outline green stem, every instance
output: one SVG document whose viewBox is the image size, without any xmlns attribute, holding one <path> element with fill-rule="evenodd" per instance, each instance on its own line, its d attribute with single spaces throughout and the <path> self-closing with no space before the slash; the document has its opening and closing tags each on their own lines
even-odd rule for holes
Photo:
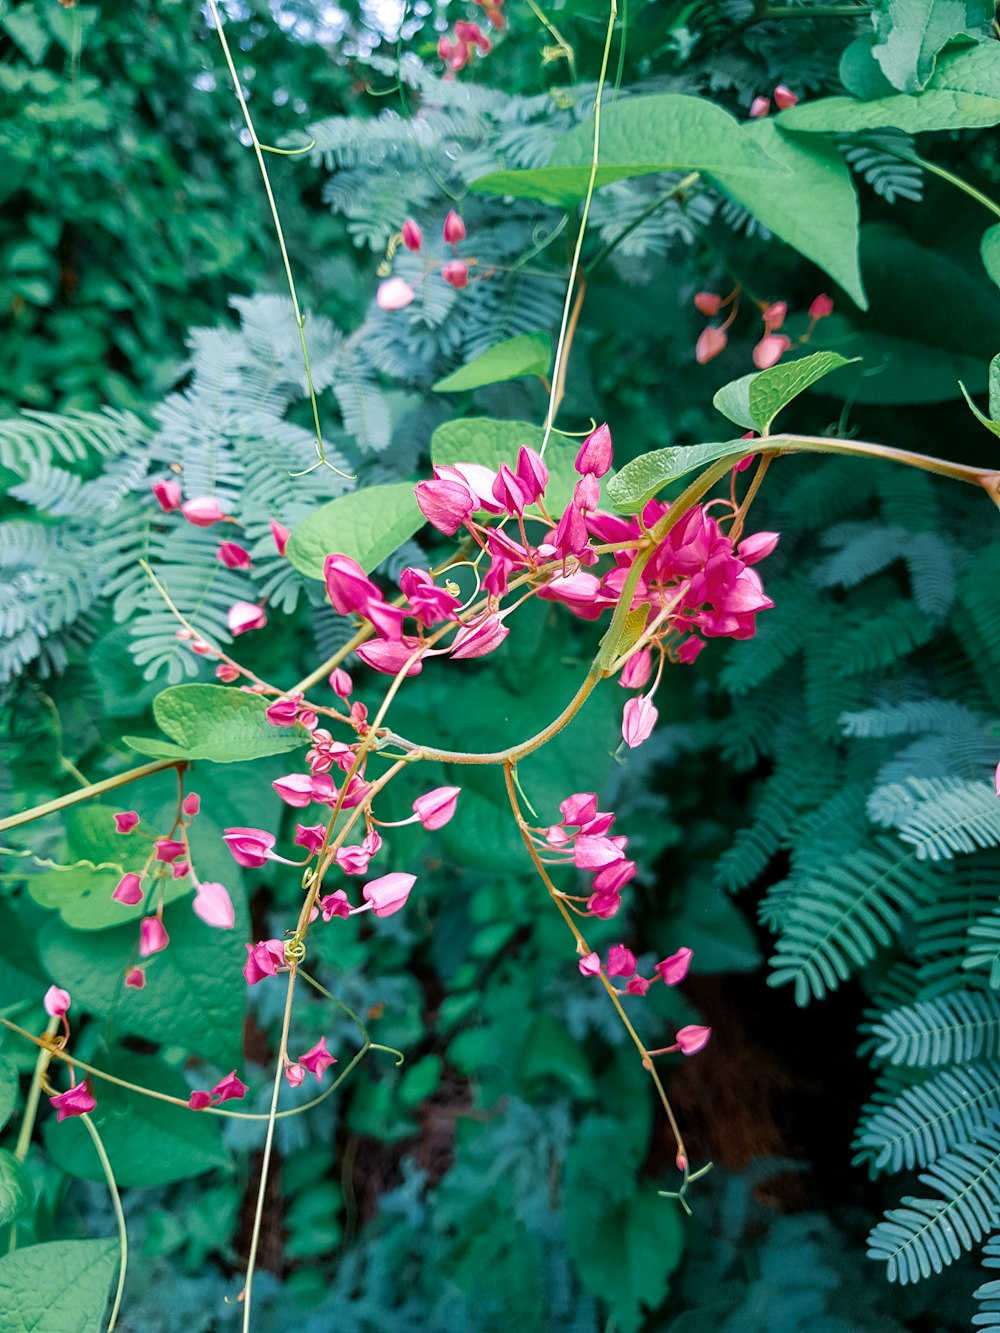
<svg viewBox="0 0 1000 1333">
<path fill-rule="evenodd" d="M 916 165 L 946 181 L 960 190 L 979 203 L 994 215 L 1000 218 L 1000 205 L 959 176 L 929 160 L 919 156 L 902 151 L 888 144 L 879 144 L 893 156 Z"/>
<path fill-rule="evenodd" d="M 116 1326 L 121 1306 L 127 1270 L 128 1256 L 128 1243 L 126 1226 L 119 1193 L 114 1176 L 111 1164 L 98 1131 L 87 1114 L 82 1114 L 80 1118 L 91 1138 L 105 1174 L 119 1231 L 120 1247 L 119 1278 L 112 1310 L 107 1327 L 107 1333 L 112 1333 Z"/>
<path fill-rule="evenodd" d="M 42 1084 L 52 1057 L 52 1050 L 39 1038 L 39 1050 L 29 1089 L 24 1112 L 14 1152 L 15 1158 L 22 1163 L 26 1160 L 32 1136 L 42 1089 Z M 52 1039 L 60 1026 L 60 1020 L 57 1015 L 49 1018 L 44 1034 L 45 1038 Z M 16 1222 L 11 1224 L 9 1244 L 9 1252 L 16 1250 Z"/>
<path fill-rule="evenodd" d="M 701 173 L 693 170 L 668 191 L 655 199 L 611 240 L 604 245 L 592 261 L 583 266 L 583 272 L 589 277 L 610 256 L 620 243 L 624 240 L 665 203 L 690 189 L 701 177 Z"/>
<path fill-rule="evenodd" d="M 786 434 L 771 436 L 748 442 L 747 451 L 759 453 L 819 452 L 880 459 L 896 462 L 951 479 L 980 486 L 995 500 L 1000 486 L 1000 472 L 984 468 L 961 464 L 911 451 L 863 441 Z"/>
<path fill-rule="evenodd" d="M 0 832 L 25 824 L 78 803 L 101 795 L 118 787 L 172 768 L 182 771 L 188 767 L 188 761 L 176 759 L 155 761 L 130 770 L 11 816 L 0 821 Z"/>
<path fill-rule="evenodd" d="M 771 6 L 760 3 L 749 23 L 756 23 L 766 21 L 783 21 L 788 19 L 839 18 L 859 18 L 867 16 L 871 12 L 865 5 L 841 4 L 826 4 L 795 6 Z"/>
</svg>

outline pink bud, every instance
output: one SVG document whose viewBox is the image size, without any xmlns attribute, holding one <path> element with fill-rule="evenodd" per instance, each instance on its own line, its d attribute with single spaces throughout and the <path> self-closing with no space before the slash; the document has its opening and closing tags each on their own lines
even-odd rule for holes
<svg viewBox="0 0 1000 1333">
<path fill-rule="evenodd" d="M 133 873 L 127 873 L 122 878 L 111 895 L 112 899 L 126 905 L 134 905 L 142 901 L 143 895 L 140 876 Z"/>
<path fill-rule="evenodd" d="M 832 312 L 834 308 L 833 301 L 827 294 L 824 293 L 819 295 L 814 299 L 809 308 L 809 315 L 811 319 L 816 320 L 829 316 Z"/>
<path fill-rule="evenodd" d="M 265 710 L 265 716 L 270 724 L 277 727 L 289 727 L 294 725 L 297 719 L 299 708 L 299 700 L 286 698 L 278 700 Z"/>
<path fill-rule="evenodd" d="M 177 840 L 164 838 L 158 840 L 155 844 L 155 854 L 156 860 L 167 863 L 174 861 L 186 851 L 185 844 Z"/>
<path fill-rule="evenodd" d="M 43 999 L 43 1005 L 47 1014 L 51 1017 L 61 1017 L 65 1015 L 71 1004 L 70 994 L 65 990 L 53 985 L 47 989 Z"/>
<path fill-rule="evenodd" d="M 637 975 L 631 978 L 627 983 L 626 988 L 626 992 L 631 995 L 643 996 L 648 992 L 651 982 L 645 978 Z"/>
<path fill-rule="evenodd" d="M 285 1066 L 284 1074 L 287 1082 L 293 1088 L 301 1086 L 305 1076 L 306 1070 L 300 1065 L 295 1063 L 291 1063 Z"/>
<path fill-rule="evenodd" d="M 420 796 L 413 802 L 413 809 L 425 830 L 432 831 L 440 828 L 450 821 L 454 814 L 461 789 L 457 787 L 440 787 Z"/>
<path fill-rule="evenodd" d="M 346 700 L 351 694 L 353 690 L 353 683 L 350 674 L 342 668 L 336 668 L 329 677 L 329 683 L 335 694 L 340 698 Z"/>
<path fill-rule="evenodd" d="M 139 953 L 140 957 L 147 957 L 168 947 L 169 943 L 169 937 L 160 919 L 155 916 L 142 918 L 140 926 L 140 938 Z"/>
<path fill-rule="evenodd" d="M 376 916 L 385 917 L 394 913 L 404 906 L 415 882 L 415 876 L 398 872 L 393 872 L 370 882 L 363 887 L 362 895 L 371 904 Z"/>
<path fill-rule="evenodd" d="M 88 1113 L 96 1108 L 96 1102 L 87 1089 L 85 1081 L 74 1085 L 66 1092 L 49 1098 L 50 1104 L 57 1112 L 57 1121 L 61 1122 L 66 1118 Z"/>
<path fill-rule="evenodd" d="M 277 521 L 272 519 L 270 522 L 270 530 L 279 556 L 284 556 L 286 552 L 287 543 L 291 534 L 289 529 Z"/>
<path fill-rule="evenodd" d="M 769 331 L 775 330 L 781 327 L 787 315 L 787 302 L 779 301 L 769 305 L 763 312 L 763 320 Z"/>
<path fill-rule="evenodd" d="M 248 956 L 243 969 L 244 977 L 249 985 L 255 985 L 266 977 L 276 975 L 278 969 L 286 966 L 283 942 L 277 939 L 271 939 L 254 945 L 246 944 Z"/>
<path fill-rule="evenodd" d="M 692 634 L 685 639 L 676 650 L 674 655 L 677 661 L 682 664 L 689 664 L 693 663 L 705 647 L 705 642 L 696 635 Z"/>
<path fill-rule="evenodd" d="M 728 340 L 728 334 L 726 330 L 720 327 L 709 325 L 701 333 L 696 344 L 695 357 L 698 364 L 704 364 L 718 356 L 726 347 Z"/>
<path fill-rule="evenodd" d="M 648 696 L 641 696 L 628 700 L 623 711 L 622 734 L 628 748 L 637 748 L 649 737 L 657 721 L 658 711 Z"/>
<path fill-rule="evenodd" d="M 782 84 L 775 87 L 773 94 L 775 102 L 779 109 L 784 110 L 795 106 L 799 100 L 798 96 L 791 91 L 788 87 Z"/>
<path fill-rule="evenodd" d="M 604 423 L 596 428 L 584 441 L 578 453 L 574 466 L 576 471 L 581 475 L 592 473 L 600 479 L 611 469 L 613 454 L 612 438 L 608 425 Z"/>
<path fill-rule="evenodd" d="M 329 922 L 334 916 L 347 919 L 351 912 L 350 903 L 344 890 L 337 890 L 333 893 L 318 899 L 324 921 Z"/>
<path fill-rule="evenodd" d="M 392 312 L 400 310 L 412 303 L 416 297 L 416 293 L 410 285 L 398 276 L 386 280 L 380 284 L 376 296 L 376 303 L 382 311 Z"/>
<path fill-rule="evenodd" d="M 580 827 L 591 822 L 597 816 L 597 797 L 595 793 L 575 793 L 561 802 L 559 808 L 565 823 L 571 827 Z"/>
<path fill-rule="evenodd" d="M 775 365 L 791 344 L 786 336 L 778 334 L 768 334 L 760 340 L 753 350 L 752 358 L 754 364 L 760 371 Z"/>
<path fill-rule="evenodd" d="M 182 493 L 180 484 L 174 480 L 159 480 L 152 483 L 152 491 L 163 512 L 172 512 L 180 506 Z"/>
<path fill-rule="evenodd" d="M 693 302 L 697 310 L 702 314 L 710 318 L 716 315 L 721 307 L 722 299 L 720 295 L 707 291 L 700 291 L 693 297 Z"/>
<path fill-rule="evenodd" d="M 137 812 L 133 811 L 127 811 L 113 815 L 116 826 L 116 832 L 120 834 L 128 834 L 139 824 L 140 818 Z"/>
<path fill-rule="evenodd" d="M 748 114 L 749 118 L 754 119 L 766 117 L 770 109 L 770 101 L 767 97 L 760 96 L 753 98 Z"/>
<path fill-rule="evenodd" d="M 686 1155 L 681 1152 L 677 1152 L 675 1159 L 675 1164 L 678 1170 L 683 1172 L 687 1171 L 689 1163 Z"/>
<path fill-rule="evenodd" d="M 441 273 L 442 279 L 448 284 L 459 290 L 466 288 L 468 284 L 468 265 L 463 260 L 454 260 L 446 263 L 442 266 Z"/>
<path fill-rule="evenodd" d="M 682 947 L 672 955 L 656 964 L 654 968 L 666 985 L 671 986 L 678 985 L 686 978 L 693 952 L 690 948 Z"/>
<path fill-rule="evenodd" d="M 630 657 L 623 666 L 619 680 L 621 686 L 628 689 L 642 689 L 649 681 L 652 670 L 652 658 L 651 651 L 648 647 L 644 647 Z"/>
<path fill-rule="evenodd" d="M 249 631 L 263 628 L 267 623 L 267 617 L 262 608 L 254 604 L 243 601 L 238 601 L 229 608 L 227 615 L 227 622 L 230 633 L 234 638 Z"/>
<path fill-rule="evenodd" d="M 407 219 L 402 225 L 402 241 L 407 250 L 414 252 L 419 252 L 422 245 L 422 232 L 418 224 L 412 219 Z"/>
<path fill-rule="evenodd" d="M 608 976 L 613 977 L 617 976 L 628 977 L 636 972 L 636 959 L 634 953 L 622 944 L 616 944 L 609 949 L 607 968 Z"/>
<path fill-rule="evenodd" d="M 249 1087 L 241 1081 L 233 1070 L 230 1075 L 226 1076 L 216 1084 L 212 1091 L 213 1098 L 219 1102 L 234 1099 L 244 1099 Z"/>
<path fill-rule="evenodd" d="M 171 866 L 172 876 L 175 879 L 185 878 L 188 874 L 191 867 L 187 861 L 180 861 L 175 863 Z"/>
<path fill-rule="evenodd" d="M 460 482 L 443 479 L 418 482 L 414 489 L 417 504 L 426 519 L 436 528 L 447 535 L 453 535 L 472 514 L 477 506 L 468 488 Z"/>
<path fill-rule="evenodd" d="M 237 863 L 248 868 L 260 868 L 266 864 L 276 840 L 273 835 L 261 829 L 242 827 L 232 827 L 224 831 L 223 838 Z"/>
<path fill-rule="evenodd" d="M 222 564 L 231 569 L 249 569 L 252 563 L 249 551 L 238 543 L 231 541 L 226 541 L 221 543 L 217 551 L 217 557 Z"/>
<path fill-rule="evenodd" d="M 498 648 L 511 631 L 503 622 L 502 613 L 488 615 L 475 626 L 466 626 L 459 630 L 451 644 L 450 654 L 453 658 L 462 660 L 486 655 Z"/>
<path fill-rule="evenodd" d="M 202 527 L 212 526 L 226 517 L 217 499 L 213 497 L 197 497 L 182 503 L 181 508 L 182 514 L 192 525 Z"/>
<path fill-rule="evenodd" d="M 190 816 L 194 816 L 198 814 L 200 810 L 200 796 L 193 792 L 186 795 L 182 803 L 182 809 L 184 813 Z"/>
<path fill-rule="evenodd" d="M 193 1090 L 190 1095 L 188 1105 L 193 1110 L 202 1110 L 207 1108 L 212 1105 L 212 1097 L 211 1093 L 205 1090 Z"/>
<path fill-rule="evenodd" d="M 772 553 L 778 543 L 780 534 L 772 532 L 757 532 L 743 539 L 736 548 L 738 557 L 747 565 L 753 565 Z"/>
<path fill-rule="evenodd" d="M 136 967 L 129 970 L 126 975 L 124 983 L 127 987 L 141 990 L 146 986 L 146 979 L 145 972 L 141 969 Z"/>
<path fill-rule="evenodd" d="M 598 479 L 593 473 L 586 473 L 575 485 L 573 494 L 572 503 L 582 514 L 591 514 L 599 508 L 600 500 L 600 491 Z"/>
<path fill-rule="evenodd" d="M 597 952 L 591 952 L 579 960 L 578 968 L 582 975 L 589 976 L 599 975 L 601 968 L 600 958 Z"/>
<path fill-rule="evenodd" d="M 448 244 L 455 245 L 466 237 L 466 228 L 462 218 L 453 210 L 448 213 L 443 226 L 443 237 Z"/>
<path fill-rule="evenodd" d="M 231 664 L 223 662 L 218 665 L 215 670 L 216 677 L 225 683 L 231 683 L 239 678 L 239 670 Z"/>
<path fill-rule="evenodd" d="M 322 845 L 324 840 L 326 831 L 324 825 L 308 826 L 296 824 L 296 831 L 293 841 L 298 845 L 304 848 L 311 855 L 316 853 Z"/>
<path fill-rule="evenodd" d="M 193 910 L 197 916 L 209 926 L 220 929 L 232 929 L 235 921 L 234 909 L 229 893 L 222 884 L 213 882 L 202 882 L 198 887 L 192 905 Z"/>
<path fill-rule="evenodd" d="M 549 480 L 549 471 L 538 453 L 528 446 L 520 446 L 516 468 L 516 475 L 522 490 L 527 498 L 526 503 L 535 503 L 542 498 Z"/>
<path fill-rule="evenodd" d="M 706 1046 L 711 1036 L 711 1027 L 690 1025 L 679 1030 L 676 1035 L 676 1043 L 683 1054 L 689 1056 L 698 1052 Z"/>
</svg>

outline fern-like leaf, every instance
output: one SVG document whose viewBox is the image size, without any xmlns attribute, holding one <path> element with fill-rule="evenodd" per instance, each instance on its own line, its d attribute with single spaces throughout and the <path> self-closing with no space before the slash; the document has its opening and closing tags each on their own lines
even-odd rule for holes
<svg viewBox="0 0 1000 1333">
<path fill-rule="evenodd" d="M 1000 1049 L 1000 999 L 988 992 L 957 992 L 931 1000 L 921 1001 L 884 1012 L 871 1026 L 876 1058 L 892 1064 L 919 1067 L 936 1067 L 995 1057 Z"/>
<path fill-rule="evenodd" d="M 942 1070 L 921 1083 L 896 1094 L 876 1093 L 874 1101 L 865 1108 L 854 1146 L 858 1151 L 856 1162 L 869 1161 L 874 1170 L 897 1172 L 926 1166 L 948 1151 L 952 1144 L 969 1140 L 985 1121 L 988 1112 L 1000 1109 L 1000 1063 L 992 1061 L 961 1068 Z"/>
<path fill-rule="evenodd" d="M 943 860 L 982 849 L 1000 846 L 1000 805 L 990 784 L 953 778 L 909 778 L 904 782 L 875 788 L 869 802 L 869 812 L 872 819 L 886 827 L 894 826 L 900 838 L 913 846 L 919 859 Z"/>
</svg>

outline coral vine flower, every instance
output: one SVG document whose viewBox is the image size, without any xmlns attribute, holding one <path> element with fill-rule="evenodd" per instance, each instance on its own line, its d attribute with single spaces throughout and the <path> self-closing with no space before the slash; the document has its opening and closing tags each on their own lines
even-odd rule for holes
<svg viewBox="0 0 1000 1333">
<path fill-rule="evenodd" d="M 402 228 L 402 243 L 407 250 L 415 253 L 420 251 L 423 238 L 421 228 L 413 219 L 405 219 Z"/>
<path fill-rule="evenodd" d="M 648 738 L 655 726 L 658 716 L 658 711 L 648 696 L 638 696 L 627 701 L 623 714 L 622 732 L 624 741 L 629 748 L 636 748 Z"/>
<path fill-rule="evenodd" d="M 146 976 L 144 971 L 137 967 L 129 970 L 125 977 L 124 983 L 126 987 L 137 989 L 144 989 L 146 982 Z"/>
<path fill-rule="evenodd" d="M 265 716 L 270 724 L 277 727 L 289 727 L 294 725 L 297 719 L 300 700 L 295 698 L 287 698 L 276 701 L 265 710 Z"/>
<path fill-rule="evenodd" d="M 140 876 L 133 873 L 127 873 L 122 877 L 111 896 L 113 900 L 129 906 L 134 905 L 142 901 L 143 893 Z"/>
<path fill-rule="evenodd" d="M 271 851 L 276 841 L 275 836 L 266 831 L 254 828 L 232 827 L 224 831 L 223 838 L 237 863 L 248 868 L 261 868 L 271 857 Z"/>
<path fill-rule="evenodd" d="M 669 957 L 656 964 L 654 969 L 667 986 L 675 986 L 684 980 L 688 972 L 693 952 L 690 948 L 682 947 Z"/>
<path fill-rule="evenodd" d="M 127 811 L 113 815 L 116 827 L 116 832 L 120 834 L 128 834 L 139 824 L 140 818 L 137 812 L 133 811 Z"/>
<path fill-rule="evenodd" d="M 689 1056 L 697 1053 L 707 1045 L 711 1035 L 711 1027 L 695 1025 L 690 1025 L 680 1029 L 676 1034 L 677 1046 L 685 1056 Z"/>
<path fill-rule="evenodd" d="M 588 976 L 599 975 L 601 968 L 600 957 L 596 952 L 592 952 L 580 958 L 578 966 L 582 975 Z"/>
<path fill-rule="evenodd" d="M 270 522 L 270 528 L 272 536 L 278 555 L 283 557 L 286 553 L 287 544 L 291 534 L 289 529 L 277 521 L 272 519 Z"/>
<path fill-rule="evenodd" d="M 67 1092 L 49 1098 L 50 1105 L 57 1111 L 57 1121 L 61 1122 L 67 1118 L 88 1113 L 94 1110 L 97 1104 L 88 1090 L 85 1082 L 81 1082 L 72 1086 Z"/>
<path fill-rule="evenodd" d="M 306 1072 L 301 1065 L 294 1063 L 288 1063 L 284 1069 L 285 1078 L 289 1085 L 294 1088 L 301 1086 Z"/>
<path fill-rule="evenodd" d="M 699 291 L 693 299 L 693 304 L 700 313 L 709 318 L 714 317 L 722 306 L 722 299 L 720 295 L 707 291 Z"/>
<path fill-rule="evenodd" d="M 353 683 L 350 674 L 342 668 L 337 667 L 331 674 L 329 678 L 329 683 L 335 694 L 343 700 L 349 698 L 353 690 Z"/>
<path fill-rule="evenodd" d="M 622 669 L 619 679 L 619 684 L 623 687 L 629 689 L 643 689 L 649 680 L 652 670 L 652 657 L 650 649 L 647 647 L 640 650 L 627 660 Z"/>
<path fill-rule="evenodd" d="M 321 1037 L 317 1043 L 307 1052 L 299 1057 L 296 1063 L 315 1075 L 317 1082 L 321 1081 L 323 1074 L 328 1067 L 337 1062 L 337 1058 L 331 1055 L 326 1048 L 326 1037 Z"/>
<path fill-rule="evenodd" d="M 183 842 L 171 839 L 159 839 L 155 845 L 156 860 L 168 863 L 175 860 L 185 852 L 185 846 Z"/>
<path fill-rule="evenodd" d="M 609 977 L 617 976 L 628 977 L 632 976 L 636 971 L 637 963 L 634 953 L 623 944 L 611 946 L 608 956 L 607 971 Z"/>
<path fill-rule="evenodd" d="M 767 369 L 776 364 L 791 345 L 790 341 L 785 335 L 775 334 L 767 334 L 756 345 L 753 350 L 752 357 L 754 365 L 761 370 Z"/>
<path fill-rule="evenodd" d="M 255 985 L 266 977 L 276 975 L 279 968 L 285 967 L 284 945 L 279 939 L 271 939 L 254 945 L 246 944 L 248 956 L 242 972 L 248 985 Z"/>
<path fill-rule="evenodd" d="M 834 306 L 833 301 L 827 294 L 823 293 L 815 297 L 809 308 L 808 312 L 811 319 L 815 321 L 828 316 L 833 312 Z"/>
<path fill-rule="evenodd" d="M 600 479 L 611 469 L 613 453 L 612 438 L 609 428 L 606 423 L 597 427 L 584 441 L 579 451 L 574 464 L 575 470 L 582 475 L 589 473 Z"/>
<path fill-rule="evenodd" d="M 468 626 L 461 628 L 452 643 L 450 651 L 451 657 L 457 659 L 473 658 L 483 656 L 495 650 L 509 634 L 510 630 L 503 622 L 503 613 L 487 615 L 475 626 Z"/>
<path fill-rule="evenodd" d="M 200 810 L 200 798 L 198 794 L 193 792 L 186 795 L 182 803 L 182 809 L 185 814 L 192 817 L 198 814 Z"/>
<path fill-rule="evenodd" d="M 363 887 L 362 895 L 370 903 L 375 915 L 381 918 L 393 914 L 404 906 L 415 882 L 415 876 L 398 872 L 393 872 L 370 882 Z"/>
<path fill-rule="evenodd" d="M 799 100 L 798 96 L 791 91 L 786 85 L 777 85 L 773 92 L 774 100 L 779 109 L 784 110 L 795 106 Z"/>
<path fill-rule="evenodd" d="M 51 1017 L 63 1017 L 69 1009 L 71 1004 L 71 995 L 66 991 L 52 984 L 48 989 L 43 999 L 43 1006 L 47 1014 Z"/>
<path fill-rule="evenodd" d="M 216 498 L 212 497 L 196 497 L 184 502 L 180 507 L 184 518 L 194 526 L 205 527 L 211 526 L 225 518 L 224 511 Z"/>
<path fill-rule="evenodd" d="M 235 923 L 234 907 L 230 895 L 222 884 L 213 882 L 202 882 L 198 887 L 191 907 L 196 915 L 209 926 L 221 929 L 232 929 Z"/>
<path fill-rule="evenodd" d="M 262 608 L 254 604 L 243 601 L 237 601 L 229 609 L 227 613 L 227 624 L 230 633 L 234 638 L 247 632 L 265 627 L 267 623 L 266 614 Z"/>
<path fill-rule="evenodd" d="M 465 223 L 456 211 L 452 210 L 447 215 L 443 227 L 443 238 L 447 244 L 456 245 L 467 236 Z"/>
<path fill-rule="evenodd" d="M 770 108 L 770 99 L 763 96 L 757 96 L 752 101 L 748 113 L 748 117 L 752 119 L 762 118 L 768 115 Z"/>
<path fill-rule="evenodd" d="M 695 358 L 698 364 L 705 364 L 722 353 L 728 343 L 728 334 L 726 330 L 720 327 L 709 325 L 701 333 L 696 343 Z"/>
<path fill-rule="evenodd" d="M 392 277 L 381 283 L 376 293 L 376 303 L 383 311 L 394 312 L 404 308 L 413 302 L 416 298 L 416 292 L 409 284 L 399 277 Z"/>
<path fill-rule="evenodd" d="M 176 481 L 163 479 L 153 482 L 151 489 L 161 509 L 165 512 L 169 513 L 180 507 L 182 495 L 181 485 Z"/>
<path fill-rule="evenodd" d="M 218 1082 L 212 1090 L 212 1096 L 219 1102 L 234 1099 L 243 1099 L 248 1091 L 248 1085 L 244 1084 L 236 1075 L 235 1069 L 230 1074 Z"/>
<path fill-rule="evenodd" d="M 238 543 L 231 541 L 226 541 L 221 543 L 217 551 L 217 557 L 222 564 L 231 569 L 249 569 L 252 563 L 250 552 Z"/>
<path fill-rule="evenodd" d="M 462 260 L 453 260 L 444 264 L 441 269 L 441 276 L 444 282 L 458 290 L 468 287 L 468 264 Z"/>
<path fill-rule="evenodd" d="M 236 667 L 229 663 L 219 663 L 215 670 L 216 677 L 225 683 L 231 683 L 239 678 L 239 671 Z"/>
<path fill-rule="evenodd" d="M 168 947 L 169 943 L 169 937 L 160 919 L 155 916 L 143 917 L 140 926 L 140 936 L 139 953 L 140 957 L 147 957 Z"/>
<path fill-rule="evenodd" d="M 419 796 L 413 803 L 413 809 L 425 830 L 431 831 L 439 829 L 449 822 L 455 813 L 457 802 L 461 789 L 457 787 L 441 787 Z"/>
</svg>

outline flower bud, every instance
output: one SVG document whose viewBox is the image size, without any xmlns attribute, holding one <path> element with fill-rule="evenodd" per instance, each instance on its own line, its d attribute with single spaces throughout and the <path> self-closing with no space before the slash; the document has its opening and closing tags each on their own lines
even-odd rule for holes
<svg viewBox="0 0 1000 1333">
<path fill-rule="evenodd" d="M 748 114 L 749 118 L 754 119 L 766 117 L 770 109 L 770 101 L 767 97 L 760 96 L 753 98 Z"/>
<path fill-rule="evenodd" d="M 721 295 L 707 291 L 700 291 L 693 297 L 693 303 L 699 312 L 709 318 L 714 317 L 718 312 L 722 303 Z"/>
<path fill-rule="evenodd" d="M 782 84 L 775 87 L 773 94 L 775 102 L 779 109 L 784 110 L 795 106 L 799 100 L 798 96 L 791 91 L 787 86 Z"/>
<path fill-rule="evenodd" d="M 402 279 L 397 276 L 386 280 L 380 284 L 376 296 L 376 303 L 381 310 L 389 312 L 397 311 L 406 307 L 416 299 L 416 293 L 412 287 Z"/>
<path fill-rule="evenodd" d="M 267 618 L 263 609 L 255 604 L 243 601 L 238 601 L 229 608 L 227 615 L 227 621 L 229 632 L 234 638 L 247 632 L 265 627 L 267 623 Z"/>
<path fill-rule="evenodd" d="M 453 260 L 443 265 L 441 271 L 442 279 L 457 290 L 465 289 L 468 284 L 468 266 L 463 260 Z"/>
<path fill-rule="evenodd" d="M 767 369 L 776 364 L 791 345 L 790 341 L 786 336 L 778 334 L 766 334 L 754 348 L 752 356 L 754 365 L 760 370 Z"/>
<path fill-rule="evenodd" d="M 818 320 L 828 316 L 832 313 L 834 306 L 831 298 L 824 293 L 817 296 L 810 305 L 808 313 L 812 320 Z"/>
<path fill-rule="evenodd" d="M 420 251 L 422 244 L 422 232 L 418 224 L 412 219 L 407 219 L 402 225 L 402 242 L 406 249 L 415 253 Z"/>
<path fill-rule="evenodd" d="M 446 243 L 456 245 L 466 237 L 466 228 L 462 218 L 453 210 L 448 213 L 443 226 L 443 236 Z"/>
<path fill-rule="evenodd" d="M 695 358 L 698 364 L 704 364 L 718 356 L 726 347 L 728 340 L 728 334 L 726 330 L 720 327 L 709 325 L 701 333 L 696 343 Z"/>
<path fill-rule="evenodd" d="M 202 527 L 212 526 L 226 517 L 217 499 L 213 497 L 197 497 L 183 503 L 180 507 L 183 515 L 192 525 Z"/>
</svg>

